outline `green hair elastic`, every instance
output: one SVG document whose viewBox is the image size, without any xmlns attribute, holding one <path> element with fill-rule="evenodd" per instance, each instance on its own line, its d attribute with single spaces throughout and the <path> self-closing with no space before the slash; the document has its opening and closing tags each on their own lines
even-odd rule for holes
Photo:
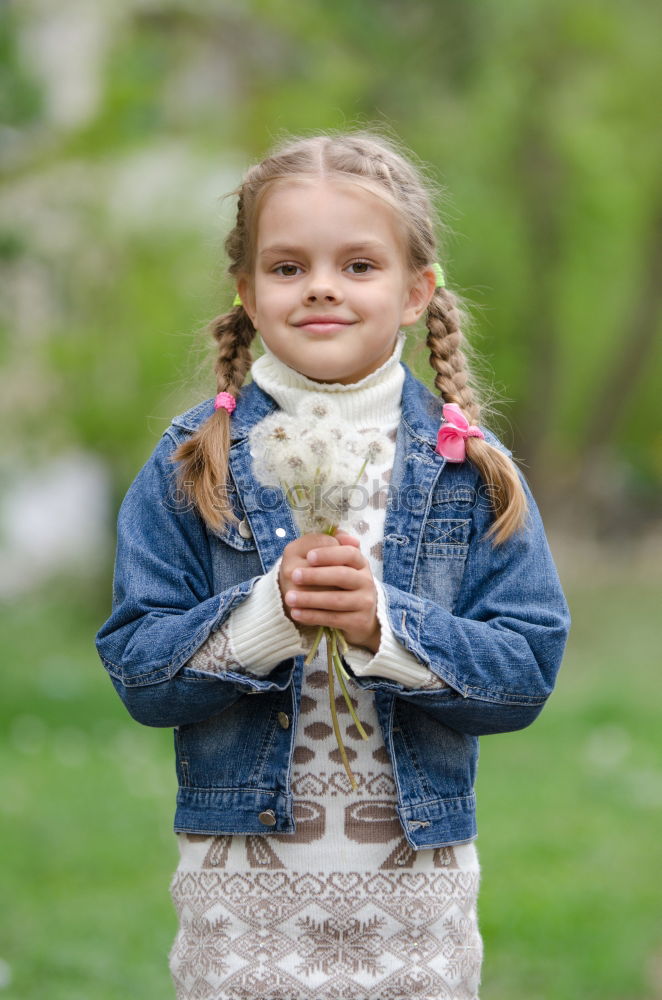
<svg viewBox="0 0 662 1000">
<path fill-rule="evenodd" d="M 441 266 L 437 261 L 432 266 L 436 279 L 436 288 L 441 288 L 446 287 L 445 275 L 443 270 Z"/>
</svg>

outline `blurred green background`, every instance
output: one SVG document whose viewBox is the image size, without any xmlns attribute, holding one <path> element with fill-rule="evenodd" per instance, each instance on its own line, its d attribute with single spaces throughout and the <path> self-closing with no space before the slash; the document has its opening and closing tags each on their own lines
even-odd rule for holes
<svg viewBox="0 0 662 1000">
<path fill-rule="evenodd" d="M 478 792 L 485 1000 L 654 1000 L 662 997 L 660 655 L 662 426 L 660 422 L 662 225 L 660 7 L 655 3 L 429 0 L 185 2 L 181 0 L 25 0 L 0 7 L 0 413 L 4 427 L 0 468 L 0 643 L 4 664 L 0 719 L 0 996 L 20 1000 L 118 1000 L 172 996 L 166 957 L 177 926 L 167 887 L 176 862 L 172 733 L 140 727 L 127 716 L 96 656 L 92 638 L 110 609 L 114 518 L 123 493 L 173 415 L 215 391 L 204 325 L 231 301 L 221 247 L 234 207 L 230 193 L 246 165 L 283 133 L 375 123 L 393 132 L 430 165 L 443 193 L 439 207 L 447 231 L 441 256 L 450 283 L 472 306 L 474 343 L 500 403 L 497 430 L 517 455 L 539 501 L 572 611 L 573 627 L 557 692 L 530 731 L 483 739 Z M 414 351 L 410 360 L 429 383 L 425 355 Z"/>
</svg>

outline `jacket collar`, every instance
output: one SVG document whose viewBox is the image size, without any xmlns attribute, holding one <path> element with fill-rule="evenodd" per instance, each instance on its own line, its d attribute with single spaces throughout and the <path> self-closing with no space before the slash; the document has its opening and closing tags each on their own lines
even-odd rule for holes
<svg viewBox="0 0 662 1000">
<path fill-rule="evenodd" d="M 242 387 L 237 400 L 237 406 L 231 417 L 231 439 L 235 441 L 244 439 L 255 425 L 277 408 L 276 402 L 252 381 Z M 172 425 L 183 430 L 193 433 L 214 413 L 214 397 L 197 405 L 185 412 L 173 418 Z"/>
<path fill-rule="evenodd" d="M 411 436 L 422 444 L 429 445 L 434 452 L 442 412 L 442 401 L 436 397 L 412 375 L 407 366 L 403 364 L 405 375 L 402 394 L 402 418 Z M 247 437 L 252 427 L 277 408 L 276 402 L 253 381 L 242 387 L 231 421 L 231 435 L 233 442 Z M 173 419 L 172 424 L 181 429 L 192 433 L 213 414 L 213 399 L 208 399 Z"/>
<path fill-rule="evenodd" d="M 434 453 L 436 448 L 437 435 L 442 417 L 442 400 L 436 396 L 414 377 L 405 364 L 405 377 L 402 396 L 402 420 L 411 436 L 421 444 L 429 446 Z"/>
<path fill-rule="evenodd" d="M 405 377 L 402 393 L 402 420 L 409 435 L 422 447 L 436 454 L 437 435 L 442 418 L 443 400 L 435 395 L 412 374 L 407 365 L 401 362 L 405 370 Z M 275 400 L 261 389 L 256 383 L 250 382 L 241 389 L 231 423 L 231 437 L 234 442 L 246 438 L 254 425 L 278 408 Z M 213 413 L 213 397 L 200 403 L 172 420 L 172 425 L 193 434 Z M 486 441 L 512 457 L 511 452 L 492 431 L 480 423 Z"/>
</svg>

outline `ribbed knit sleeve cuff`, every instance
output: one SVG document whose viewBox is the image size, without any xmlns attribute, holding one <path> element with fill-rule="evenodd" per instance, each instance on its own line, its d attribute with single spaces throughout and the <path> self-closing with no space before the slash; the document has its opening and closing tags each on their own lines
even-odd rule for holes
<svg viewBox="0 0 662 1000">
<path fill-rule="evenodd" d="M 281 661 L 304 653 L 305 649 L 298 628 L 285 616 L 278 581 L 280 563 L 279 559 L 271 570 L 257 581 L 249 597 L 233 611 L 228 620 L 230 640 L 236 656 L 246 670 L 259 677 L 266 676 Z"/>
<path fill-rule="evenodd" d="M 377 653 L 373 655 L 370 651 L 361 647 L 350 646 L 346 658 L 354 673 L 360 677 L 377 676 L 398 682 L 405 687 L 413 689 L 447 686 L 444 681 L 422 664 L 407 650 L 399 643 L 391 628 L 386 609 L 386 600 L 383 587 L 375 580 L 378 598 L 377 614 L 381 632 L 380 645 Z"/>
</svg>

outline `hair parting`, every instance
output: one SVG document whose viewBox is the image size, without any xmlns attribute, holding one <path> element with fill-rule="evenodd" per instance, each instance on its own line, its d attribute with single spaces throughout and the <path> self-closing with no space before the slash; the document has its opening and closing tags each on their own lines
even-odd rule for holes
<svg viewBox="0 0 662 1000">
<path fill-rule="evenodd" d="M 318 135 L 285 141 L 261 162 L 250 167 L 237 191 L 237 221 L 225 240 L 229 274 L 235 281 L 254 272 L 257 223 L 262 201 L 276 183 L 295 177 L 321 177 L 348 180 L 383 198 L 396 213 L 404 234 L 407 263 L 413 274 L 430 266 L 438 258 L 432 201 L 421 171 L 389 140 L 370 132 L 353 131 Z M 436 289 L 427 311 L 427 340 L 435 386 L 445 403 L 458 403 L 470 423 L 479 424 L 483 407 L 478 384 L 467 358 L 468 350 L 462 330 L 463 314 L 460 297 L 445 287 Z M 219 409 L 172 454 L 180 487 L 212 531 L 235 519 L 232 511 L 218 504 L 217 497 L 227 481 L 231 417 L 225 409 Z M 489 487 L 495 518 L 486 535 L 498 546 L 522 527 L 527 511 L 527 501 L 516 465 L 506 453 L 482 439 L 473 437 L 466 440 L 466 454 Z M 212 321 L 209 328 L 217 344 L 215 367 L 218 392 L 239 393 L 252 363 L 250 347 L 256 329 L 240 304 Z"/>
</svg>

